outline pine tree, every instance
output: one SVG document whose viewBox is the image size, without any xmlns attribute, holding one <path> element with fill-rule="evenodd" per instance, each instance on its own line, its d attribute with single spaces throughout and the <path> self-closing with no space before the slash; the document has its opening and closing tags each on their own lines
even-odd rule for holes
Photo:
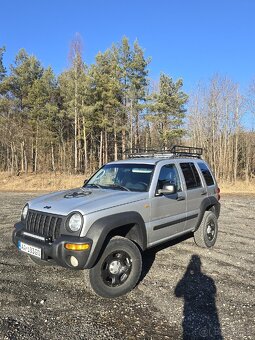
<svg viewBox="0 0 255 340">
<path fill-rule="evenodd" d="M 92 66 L 91 72 L 90 74 L 93 80 L 92 87 L 92 93 L 94 101 L 94 118 L 96 121 L 96 125 L 99 129 L 100 133 L 99 164 L 101 164 L 108 161 L 109 148 L 108 145 L 108 134 L 112 132 L 114 133 L 114 156 L 116 159 L 117 147 L 116 135 L 117 133 L 117 126 L 121 124 L 120 115 L 122 106 L 121 99 L 121 85 L 118 76 L 118 67 L 113 50 L 109 50 L 104 53 L 99 53 L 96 58 L 96 64 Z"/>
<path fill-rule="evenodd" d="M 135 117 L 135 131 L 134 144 L 135 148 L 139 148 L 140 140 L 139 142 L 140 122 L 140 114 L 143 109 L 143 104 L 145 100 L 146 89 L 148 85 L 148 72 L 147 67 L 151 59 L 145 59 L 143 49 L 139 46 L 138 41 L 135 41 L 132 54 L 131 70 L 130 89 L 130 93 L 131 107 L 130 114 L 131 118 Z"/>
<path fill-rule="evenodd" d="M 55 121 L 58 113 L 57 94 L 57 85 L 55 77 L 51 68 L 48 68 L 43 71 L 41 78 L 35 80 L 29 92 L 27 101 L 29 108 L 30 123 L 33 129 L 35 138 L 34 157 L 34 171 L 36 172 L 38 169 L 39 148 L 38 143 L 39 139 L 41 142 L 41 156 L 44 160 L 41 165 L 50 163 L 52 167 L 52 170 L 55 170 L 54 151 L 54 144 L 56 136 L 55 133 Z M 44 157 L 45 154 L 49 154 L 46 149 L 51 149 L 51 157 Z M 48 162 L 50 158 L 52 162 Z"/>
<path fill-rule="evenodd" d="M 60 92 L 62 100 L 62 113 L 73 119 L 73 124 L 71 133 L 73 134 L 74 148 L 74 156 L 69 158 L 73 159 L 74 169 L 74 173 L 76 173 L 84 168 L 84 163 L 82 166 L 82 154 L 81 150 L 82 130 L 82 113 L 84 110 L 84 84 L 86 81 L 86 66 L 82 59 L 82 49 L 81 38 L 77 35 L 73 40 L 71 45 L 70 56 L 71 65 L 70 69 L 62 73 L 59 78 Z"/>
<path fill-rule="evenodd" d="M 129 147 L 132 151 L 133 146 L 138 147 L 139 141 L 139 126 L 140 114 L 143 109 L 142 103 L 145 98 L 146 88 L 148 84 L 148 80 L 147 78 L 148 72 L 147 67 L 151 59 L 146 60 L 142 49 L 139 45 L 137 40 L 131 48 L 128 38 L 124 37 L 121 42 L 120 46 L 118 48 L 118 56 L 120 71 L 120 81 L 122 85 L 122 102 L 124 107 L 122 121 L 123 121 L 122 138 L 122 151 L 125 151 L 127 144 L 126 142 L 127 138 L 126 134 L 129 133 Z"/>
<path fill-rule="evenodd" d="M 120 81 L 122 85 L 122 103 L 123 107 L 122 114 L 122 154 L 124 157 L 127 147 L 127 136 L 126 136 L 128 129 L 130 133 L 130 138 L 132 139 L 133 130 L 132 119 L 131 117 L 130 131 L 128 125 L 128 121 L 130 102 L 130 89 L 131 67 L 131 62 L 132 58 L 131 51 L 128 38 L 124 37 L 123 38 L 119 47 L 118 45 L 118 63 L 121 71 L 120 76 Z M 130 139 L 130 150 L 132 147 L 132 142 Z"/>
<path fill-rule="evenodd" d="M 38 60 L 33 56 L 29 56 L 25 50 L 21 49 L 18 53 L 15 59 L 15 66 L 11 65 L 10 70 L 11 68 L 11 73 L 8 80 L 9 82 L 10 90 L 13 96 L 17 101 L 16 105 L 17 109 L 24 113 L 28 111 L 28 98 L 29 92 L 35 80 L 40 79 L 43 73 L 43 68 Z"/>
<path fill-rule="evenodd" d="M 23 48 L 18 53 L 15 59 L 15 64 L 10 66 L 10 75 L 4 77 L 2 84 L 5 92 L 4 99 L 6 103 L 6 109 L 4 113 L 4 118 L 8 129 L 5 134 L 6 138 L 5 139 L 7 158 L 7 168 L 13 172 L 15 168 L 17 172 L 20 170 L 25 171 L 28 169 L 28 154 L 30 151 L 25 149 L 28 144 L 24 141 L 34 135 L 31 122 L 34 118 L 30 115 L 29 94 L 34 82 L 42 76 L 43 69 L 39 61 L 33 56 L 29 56 Z M 33 153 L 32 154 L 32 162 L 34 162 Z"/>
<path fill-rule="evenodd" d="M 161 74 L 159 84 L 159 91 L 152 94 L 151 99 L 152 100 L 148 107 L 151 114 L 147 116 L 148 121 L 153 122 L 156 126 L 159 135 L 160 141 L 160 146 L 165 149 L 171 146 L 175 141 L 180 139 L 184 134 L 184 130 L 182 129 L 183 121 L 185 114 L 186 110 L 184 106 L 188 100 L 188 96 L 181 90 L 183 83 L 181 79 L 177 80 L 176 83 L 168 76 L 164 74 Z"/>
</svg>

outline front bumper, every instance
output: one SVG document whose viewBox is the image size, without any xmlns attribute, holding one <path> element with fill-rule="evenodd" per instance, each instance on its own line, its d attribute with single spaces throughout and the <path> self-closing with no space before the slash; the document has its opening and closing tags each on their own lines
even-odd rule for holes
<svg viewBox="0 0 255 340">
<path fill-rule="evenodd" d="M 93 241 L 90 239 L 85 237 L 81 238 L 76 236 L 72 236 L 62 235 L 59 238 L 52 242 L 45 240 L 37 239 L 35 235 L 27 233 L 24 229 L 24 225 L 20 222 L 15 224 L 15 228 L 12 235 L 12 239 L 17 248 L 19 241 L 27 244 L 41 249 L 41 261 L 47 261 L 52 262 L 64 267 L 74 269 L 86 269 L 87 260 L 88 260 Z M 78 244 L 82 244 L 86 243 L 90 245 L 88 250 L 69 250 L 64 247 L 66 243 Z M 71 257 L 74 256 L 78 262 L 78 266 L 73 266 L 71 263 Z"/>
</svg>

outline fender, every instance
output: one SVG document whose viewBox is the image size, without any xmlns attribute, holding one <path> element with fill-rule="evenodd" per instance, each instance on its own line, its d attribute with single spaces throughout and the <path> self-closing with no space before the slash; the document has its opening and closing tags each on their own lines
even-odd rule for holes
<svg viewBox="0 0 255 340">
<path fill-rule="evenodd" d="M 218 200 L 213 196 L 208 196 L 210 197 L 206 197 L 201 203 L 200 207 L 200 211 L 197 223 L 195 228 L 195 232 L 199 227 L 200 225 L 204 215 L 205 211 L 209 210 L 212 207 L 216 208 L 215 209 L 215 214 L 218 219 L 220 212 L 220 204 Z"/>
<path fill-rule="evenodd" d="M 98 258 L 103 248 L 103 245 L 106 239 L 110 232 L 122 226 L 129 225 L 129 224 L 134 225 L 127 233 L 130 239 L 134 241 L 139 245 L 142 250 L 146 249 L 147 245 L 147 237 L 145 224 L 143 219 L 141 215 L 134 211 L 130 211 L 116 214 L 104 217 L 94 222 L 85 236 L 93 240 L 93 249 L 86 264 L 86 268 L 90 268 L 94 265 Z"/>
</svg>

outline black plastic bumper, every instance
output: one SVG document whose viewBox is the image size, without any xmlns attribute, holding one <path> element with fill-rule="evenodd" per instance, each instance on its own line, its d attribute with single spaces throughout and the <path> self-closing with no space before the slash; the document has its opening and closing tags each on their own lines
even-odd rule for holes
<svg viewBox="0 0 255 340">
<path fill-rule="evenodd" d="M 12 239 L 17 248 L 20 241 L 24 243 L 41 249 L 41 260 L 46 261 L 54 262 L 58 265 L 68 268 L 75 269 L 85 269 L 92 245 L 92 240 L 86 237 L 82 238 L 75 236 L 67 236 L 63 235 L 53 242 L 49 242 L 37 239 L 23 234 L 25 232 L 23 224 L 20 222 L 15 224 L 15 228 L 13 232 Z M 88 250 L 69 250 L 64 247 L 66 243 L 78 244 L 82 244 L 86 243 L 90 245 Z M 71 265 L 71 256 L 74 256 L 78 262 L 78 265 L 76 266 Z"/>
</svg>

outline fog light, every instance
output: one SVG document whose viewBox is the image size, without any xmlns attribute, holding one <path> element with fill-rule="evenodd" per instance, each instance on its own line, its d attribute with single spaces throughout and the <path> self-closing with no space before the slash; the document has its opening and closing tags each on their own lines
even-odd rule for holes
<svg viewBox="0 0 255 340">
<path fill-rule="evenodd" d="M 90 244 L 87 243 L 81 244 L 66 243 L 64 247 L 69 250 L 74 250 L 79 251 L 86 250 L 90 248 Z"/>
<path fill-rule="evenodd" d="M 71 256 L 70 258 L 70 262 L 73 267 L 77 267 L 79 264 L 78 260 L 75 256 Z"/>
</svg>

